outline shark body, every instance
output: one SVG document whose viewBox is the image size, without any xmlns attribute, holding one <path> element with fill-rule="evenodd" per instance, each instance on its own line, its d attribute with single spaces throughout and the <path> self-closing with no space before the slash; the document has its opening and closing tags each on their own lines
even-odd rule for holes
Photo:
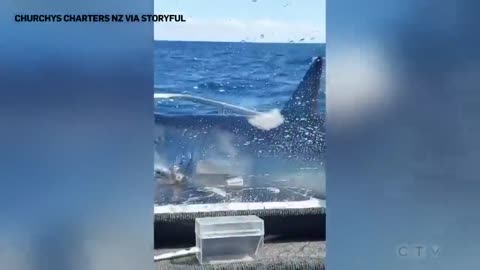
<svg viewBox="0 0 480 270">
<path fill-rule="evenodd" d="M 325 197 L 325 178 L 324 163 L 326 143 L 324 119 L 318 112 L 317 103 L 323 66 L 323 59 L 319 57 L 314 60 L 299 85 L 281 111 L 274 111 L 267 113 L 256 113 L 247 109 L 239 109 L 238 115 L 205 114 L 169 115 L 155 112 L 156 155 L 160 158 L 162 166 L 173 167 L 175 172 L 181 172 L 179 180 L 186 178 L 193 182 L 200 181 L 202 175 L 222 175 L 226 178 L 231 177 L 241 177 L 248 179 L 250 185 L 259 185 L 263 182 L 281 180 L 293 186 L 302 186 L 316 191 L 321 197 Z"/>
</svg>

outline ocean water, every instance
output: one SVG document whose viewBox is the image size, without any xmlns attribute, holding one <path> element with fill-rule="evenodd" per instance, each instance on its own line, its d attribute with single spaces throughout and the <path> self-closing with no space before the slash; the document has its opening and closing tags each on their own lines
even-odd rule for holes
<svg viewBox="0 0 480 270">
<path fill-rule="evenodd" d="M 276 108 L 281 109 L 303 77 L 314 57 L 325 56 L 325 44 L 305 44 L 287 43 L 283 44 L 261 43 L 200 42 L 183 42 L 157 41 L 155 45 L 154 58 L 154 85 L 162 92 L 189 94 L 218 100 L 261 111 Z M 172 102 L 167 100 L 157 107 L 157 111 L 179 114 L 186 113 L 210 113 L 209 108 L 186 102 Z M 325 94 L 323 86 L 319 98 L 319 112 L 325 112 Z"/>
<path fill-rule="evenodd" d="M 281 109 L 297 87 L 313 60 L 320 56 L 325 56 L 325 44 L 280 44 L 193 42 L 156 42 L 154 56 L 154 81 L 156 92 L 169 93 L 182 93 L 225 102 L 259 111 L 269 111 L 273 109 Z M 242 189 L 232 190 L 225 187 L 225 179 L 214 179 L 209 176 L 205 179 L 196 178 L 179 186 L 157 182 L 155 201 L 157 205 L 176 204 L 195 204 L 229 202 L 243 202 L 308 200 L 313 194 L 324 192 L 325 181 L 323 171 L 323 164 L 295 162 L 295 157 L 291 159 L 290 153 L 279 157 L 272 157 L 268 160 L 258 160 L 262 164 L 254 163 L 266 174 L 238 175 L 244 179 L 245 185 Z M 213 158 L 205 153 L 213 149 L 223 152 L 220 156 L 213 155 L 218 162 L 230 158 L 230 154 L 222 157 L 224 150 L 234 148 L 240 152 L 249 147 L 249 142 L 243 144 L 232 143 L 228 137 L 215 139 L 208 135 L 204 140 L 195 135 L 190 139 L 183 141 L 189 133 L 188 128 L 182 129 L 179 135 L 175 135 L 157 145 L 156 156 L 160 161 L 155 163 L 156 168 L 171 167 L 177 158 L 194 152 L 194 159 Z M 164 114 L 217 114 L 216 109 L 192 102 L 166 99 L 156 105 L 155 111 Z M 318 102 L 320 115 L 325 112 L 325 89 L 323 76 Z M 242 161 L 250 162 L 247 156 Z M 293 130 L 291 136 L 296 134 Z M 210 146 L 219 143 L 214 147 Z"/>
</svg>

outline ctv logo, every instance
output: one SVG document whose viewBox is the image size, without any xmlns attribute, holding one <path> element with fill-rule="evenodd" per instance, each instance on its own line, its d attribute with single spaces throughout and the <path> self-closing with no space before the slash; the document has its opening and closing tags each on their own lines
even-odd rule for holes
<svg viewBox="0 0 480 270">
<path fill-rule="evenodd" d="M 440 252 L 440 247 L 436 245 L 430 245 L 410 244 L 406 244 L 402 245 L 399 245 L 396 249 L 396 254 L 398 257 L 405 258 L 420 258 L 424 259 L 429 258 L 435 258 L 439 256 Z"/>
</svg>

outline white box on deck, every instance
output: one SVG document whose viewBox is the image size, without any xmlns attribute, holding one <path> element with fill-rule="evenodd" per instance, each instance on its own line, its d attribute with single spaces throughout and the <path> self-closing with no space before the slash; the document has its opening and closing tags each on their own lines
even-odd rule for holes
<svg viewBox="0 0 480 270">
<path fill-rule="evenodd" d="M 247 216 L 237 216 L 215 217 L 197 218 L 195 222 L 196 244 L 200 251 L 197 254 L 197 258 L 201 264 L 205 264 L 226 263 L 244 261 L 251 261 L 256 259 L 259 252 L 263 247 L 264 237 L 264 221 L 258 217 L 253 215 Z"/>
</svg>

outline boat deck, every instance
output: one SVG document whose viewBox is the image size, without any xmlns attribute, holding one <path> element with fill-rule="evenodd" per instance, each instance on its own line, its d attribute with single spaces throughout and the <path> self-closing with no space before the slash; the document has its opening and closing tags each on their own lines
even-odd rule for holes
<svg viewBox="0 0 480 270">
<path fill-rule="evenodd" d="M 155 262 L 155 270 L 163 269 L 174 270 L 197 270 L 204 269 L 221 270 L 236 269 L 240 270 L 261 269 L 291 270 L 296 269 L 304 269 L 325 270 L 325 249 L 326 241 L 290 242 L 278 242 L 265 240 L 265 243 L 262 256 L 258 260 L 251 262 L 236 263 L 230 264 L 209 265 L 201 266 L 194 255 Z M 175 251 L 178 249 L 158 249 L 153 253 L 156 255 L 167 252 Z"/>
</svg>

